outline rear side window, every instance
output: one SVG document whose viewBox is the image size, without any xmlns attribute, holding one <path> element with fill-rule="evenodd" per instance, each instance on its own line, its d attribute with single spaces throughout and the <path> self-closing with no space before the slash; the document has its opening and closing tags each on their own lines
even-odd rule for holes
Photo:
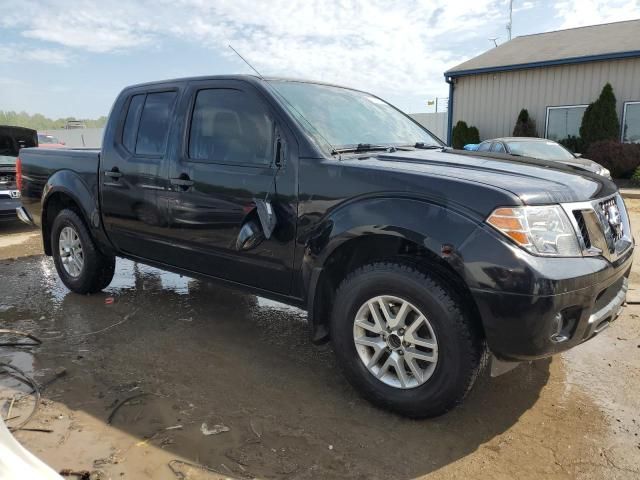
<svg viewBox="0 0 640 480">
<path fill-rule="evenodd" d="M 141 112 L 144 105 L 145 95 L 134 95 L 131 99 L 124 125 L 122 137 L 122 141 L 125 148 L 131 152 L 135 151 L 135 147 L 136 141 L 138 120 Z"/>
<path fill-rule="evenodd" d="M 505 153 L 506 151 L 502 143 L 497 142 L 493 144 L 491 150 L 492 152 L 501 153 Z"/>
<path fill-rule="evenodd" d="M 170 124 L 170 115 L 176 96 L 176 92 L 162 92 L 147 94 L 139 125 L 135 150 L 135 154 L 150 155 L 161 155 L 165 153 L 168 132 Z"/>
<path fill-rule="evenodd" d="M 273 159 L 274 125 L 266 107 L 244 92 L 230 89 L 206 89 L 198 91 L 192 116 L 189 138 L 189 158 L 198 161 L 216 163 L 251 165 L 269 165 Z"/>
</svg>

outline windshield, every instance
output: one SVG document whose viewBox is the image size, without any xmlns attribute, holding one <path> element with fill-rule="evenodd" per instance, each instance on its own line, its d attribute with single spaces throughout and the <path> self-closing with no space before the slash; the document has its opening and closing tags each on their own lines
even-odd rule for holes
<svg viewBox="0 0 640 480">
<path fill-rule="evenodd" d="M 361 92 L 338 87 L 298 82 L 282 81 L 274 81 L 269 83 L 284 97 L 286 106 L 292 115 L 298 118 L 303 125 L 315 139 L 321 143 L 327 142 L 335 149 L 360 145 L 376 145 L 393 146 L 422 144 L 427 145 L 443 146 L 441 142 L 418 125 L 408 117 L 387 103 L 371 95 Z"/>
<path fill-rule="evenodd" d="M 12 156 L 9 156 L 0 154 L 0 165 L 15 165 L 16 161 L 16 157 Z"/>
<path fill-rule="evenodd" d="M 39 134 L 38 137 L 38 142 L 41 144 L 59 144 L 60 142 L 58 138 L 51 135 L 47 135 Z"/>
<path fill-rule="evenodd" d="M 552 141 L 512 141 L 507 143 L 507 145 L 511 154 L 531 157 L 544 160 L 575 160 L 574 156 L 562 146 Z"/>
</svg>

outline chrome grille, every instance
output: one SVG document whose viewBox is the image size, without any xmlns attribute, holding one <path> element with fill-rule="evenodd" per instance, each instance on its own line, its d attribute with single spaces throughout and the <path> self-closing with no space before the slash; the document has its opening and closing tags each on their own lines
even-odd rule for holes
<svg viewBox="0 0 640 480">
<path fill-rule="evenodd" d="M 577 234 L 585 256 L 596 256 L 601 255 L 613 262 L 626 252 L 633 243 L 628 217 L 624 203 L 619 193 L 609 197 L 593 201 L 562 204 L 572 223 Z"/>
<path fill-rule="evenodd" d="M 7 174 L 8 173 L 0 173 L 0 185 L 2 185 L 15 182 L 15 174 L 11 173 Z"/>
<path fill-rule="evenodd" d="M 575 210 L 573 213 L 575 217 L 580 234 L 584 242 L 586 248 L 590 248 L 591 246 L 590 238 L 588 232 L 584 216 L 582 210 Z"/>
</svg>

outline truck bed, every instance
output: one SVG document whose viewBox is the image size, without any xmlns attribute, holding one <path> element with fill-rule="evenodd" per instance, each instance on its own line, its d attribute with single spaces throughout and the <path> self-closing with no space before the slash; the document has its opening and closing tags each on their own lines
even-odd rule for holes
<svg viewBox="0 0 640 480">
<path fill-rule="evenodd" d="M 94 198 L 98 198 L 98 176 L 100 149 L 74 148 L 45 149 L 41 148 L 27 148 L 20 150 L 19 156 L 21 164 L 23 182 L 22 203 L 32 217 L 39 223 L 40 211 L 40 201 L 43 190 L 47 182 L 53 175 L 67 171 L 74 172 L 86 186 L 88 190 L 94 194 Z"/>
</svg>

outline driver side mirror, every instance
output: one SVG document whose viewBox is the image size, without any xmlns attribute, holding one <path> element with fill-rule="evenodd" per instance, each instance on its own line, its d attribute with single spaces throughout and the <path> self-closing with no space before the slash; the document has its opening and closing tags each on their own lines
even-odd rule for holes
<svg viewBox="0 0 640 480">
<path fill-rule="evenodd" d="M 575 153 L 573 154 L 575 158 L 581 158 L 582 156 L 582 154 L 580 153 Z"/>
<path fill-rule="evenodd" d="M 261 227 L 254 220 L 248 220 L 242 227 L 238 235 L 236 242 L 236 251 L 246 251 L 254 248 L 261 244 L 265 237 Z"/>
</svg>

